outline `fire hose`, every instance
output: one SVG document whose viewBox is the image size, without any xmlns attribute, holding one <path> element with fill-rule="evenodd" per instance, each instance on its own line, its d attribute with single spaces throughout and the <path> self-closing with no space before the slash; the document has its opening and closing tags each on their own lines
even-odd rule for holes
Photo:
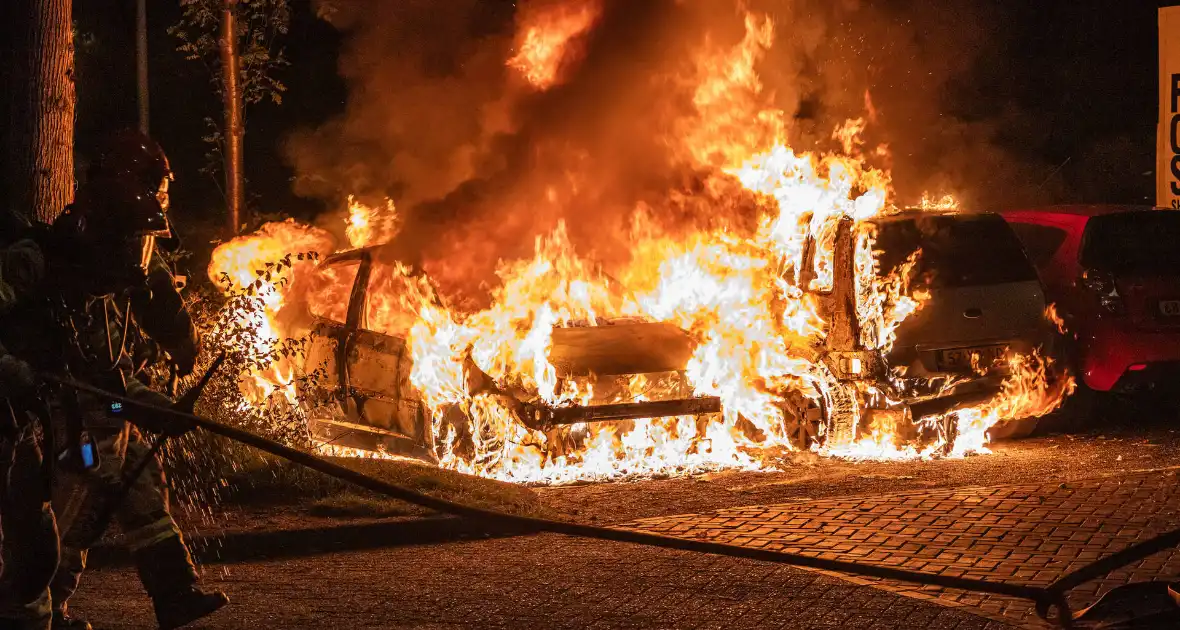
<svg viewBox="0 0 1180 630">
<path fill-rule="evenodd" d="M 45 379 L 70 388 L 121 403 L 126 407 L 183 423 L 250 446 L 376 493 L 436 511 L 522 532 L 544 532 L 770 562 L 848 574 L 1008 596 L 1032 601 L 1040 618 L 1065 628 L 1075 627 L 1066 594 L 1069 590 L 1118 568 L 1180 543 L 1180 530 L 1171 531 L 1134 545 L 1065 575 L 1047 587 L 996 582 L 915 571 L 700 540 L 692 540 L 636 531 L 510 514 L 466 505 L 434 497 L 377 479 L 309 453 L 245 431 L 194 414 L 144 403 L 69 379 L 44 374 Z"/>
</svg>

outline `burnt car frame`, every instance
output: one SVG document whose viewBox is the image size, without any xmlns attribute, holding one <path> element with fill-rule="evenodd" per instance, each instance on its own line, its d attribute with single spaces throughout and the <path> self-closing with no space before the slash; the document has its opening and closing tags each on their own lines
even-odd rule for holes
<svg viewBox="0 0 1180 630">
<path fill-rule="evenodd" d="M 796 449 L 810 449 L 829 440 L 852 441 L 876 414 L 891 416 L 903 441 L 954 443 L 955 424 L 945 412 L 987 400 L 998 393 L 1005 372 L 1001 361 L 994 370 L 980 371 L 965 364 L 945 370 L 937 358 L 949 350 L 971 355 L 999 347 L 994 359 L 1051 342 L 1050 328 L 1043 318 L 1044 299 L 1029 265 L 1033 285 L 1022 284 L 1024 308 L 1038 311 L 1035 330 L 986 327 L 957 339 L 942 339 L 930 344 L 897 344 L 889 354 L 865 346 L 857 313 L 855 253 L 858 236 L 856 222 L 846 217 L 837 221 L 831 234 L 832 286 L 815 288 L 811 275 L 819 248 L 813 238 L 804 249 L 799 285 L 819 300 L 828 329 L 822 345 L 808 350 L 826 385 L 817 397 L 793 391 L 776 392 L 782 402 L 783 430 Z M 593 376 L 602 392 L 593 404 L 551 406 L 537 402 L 526 393 L 505 390 L 469 361 L 469 392 L 497 395 L 525 427 L 545 433 L 553 449 L 569 445 L 569 427 L 592 422 L 615 422 L 646 418 L 711 415 L 724 411 L 719 397 L 693 395 L 684 370 L 697 344 L 689 333 L 668 323 L 629 321 L 591 327 L 554 328 L 549 359 L 561 379 Z M 321 266 L 357 265 L 344 322 L 317 319 L 307 364 L 326 368 L 326 388 L 338 404 L 313 411 L 308 424 L 315 439 L 335 445 L 390 452 L 433 460 L 432 416 L 408 381 L 412 365 L 404 338 L 365 328 L 366 295 L 379 247 L 341 252 L 325 259 Z M 661 382 L 660 393 L 639 401 L 612 396 L 637 375 Z M 872 221 L 878 231 L 896 222 L 913 220 L 913 215 L 904 214 Z M 914 328 L 937 326 L 938 322 L 915 320 Z M 993 215 L 981 215 L 1007 229 L 1002 219 Z M 892 366 L 907 366 L 900 375 Z M 903 328 L 898 336 L 914 335 Z M 1018 244 L 1015 250 L 1027 265 Z"/>
</svg>

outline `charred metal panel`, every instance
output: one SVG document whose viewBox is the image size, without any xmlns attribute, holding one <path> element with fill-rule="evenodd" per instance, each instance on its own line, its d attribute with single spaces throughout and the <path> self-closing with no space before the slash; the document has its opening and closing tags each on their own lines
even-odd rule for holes
<svg viewBox="0 0 1180 630">
<path fill-rule="evenodd" d="M 852 218 L 842 217 L 837 224 L 834 247 L 833 264 L 833 289 L 830 297 L 829 328 L 826 340 L 826 348 L 831 351 L 849 351 L 860 350 L 860 329 L 856 309 L 856 285 L 854 259 L 855 249 Z"/>
<path fill-rule="evenodd" d="M 555 328 L 552 333 L 552 345 L 549 356 L 550 363 L 554 365 L 559 376 L 614 375 L 680 371 L 684 369 L 696 348 L 696 342 L 686 331 L 670 323 L 638 323 L 589 327 Z"/>
</svg>

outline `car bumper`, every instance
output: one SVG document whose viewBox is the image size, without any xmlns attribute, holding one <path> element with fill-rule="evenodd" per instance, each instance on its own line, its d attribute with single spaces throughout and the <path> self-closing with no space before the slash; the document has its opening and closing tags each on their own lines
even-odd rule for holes
<svg viewBox="0 0 1180 630">
<path fill-rule="evenodd" d="M 1141 384 L 1148 384 L 1177 374 L 1180 370 L 1180 331 L 1170 332 L 1153 332 L 1134 330 L 1124 325 L 1112 323 L 1103 326 L 1081 340 L 1083 348 L 1081 371 L 1086 386 L 1097 391 L 1116 391 L 1132 389 Z"/>
<path fill-rule="evenodd" d="M 924 397 L 909 397 L 904 400 L 910 408 L 912 416 L 916 419 L 928 416 L 939 415 L 958 409 L 979 405 L 992 399 L 1002 391 L 1002 385 L 1003 377 L 999 375 L 990 375 L 985 377 L 980 377 L 963 383 L 937 395 Z"/>
</svg>

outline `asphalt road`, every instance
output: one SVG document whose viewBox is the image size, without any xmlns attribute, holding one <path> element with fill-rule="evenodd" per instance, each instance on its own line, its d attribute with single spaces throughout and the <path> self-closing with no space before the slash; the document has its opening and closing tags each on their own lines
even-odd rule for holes
<svg viewBox="0 0 1180 630">
<path fill-rule="evenodd" d="M 273 557 L 231 562 L 206 561 L 205 583 L 226 590 L 235 602 L 199 628 L 441 628 L 445 627 L 580 628 L 1002 628 L 1007 624 L 975 615 L 971 608 L 955 608 L 818 573 L 762 563 L 542 535 L 417 544 L 418 538 L 393 534 L 388 547 L 321 553 L 297 546 Z M 1180 467 L 1180 433 L 1167 427 L 1110 429 L 1096 434 L 1049 437 L 997 445 L 991 455 L 928 462 L 858 463 L 806 458 L 774 473 L 720 473 L 698 477 L 538 489 L 545 503 L 577 520 L 607 524 L 644 518 L 808 499 L 864 496 L 911 490 L 1060 482 Z M 111 566 L 88 574 L 73 606 L 102 628 L 153 628 L 151 608 L 130 567 Z"/>
</svg>

